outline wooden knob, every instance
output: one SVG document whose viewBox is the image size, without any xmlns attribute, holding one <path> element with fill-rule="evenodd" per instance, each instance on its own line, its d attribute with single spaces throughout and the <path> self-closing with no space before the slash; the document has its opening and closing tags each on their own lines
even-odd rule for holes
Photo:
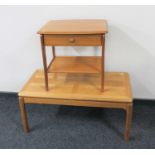
<svg viewBox="0 0 155 155">
<path fill-rule="evenodd" d="M 70 38 L 69 41 L 70 43 L 74 43 L 75 41 L 75 39 L 74 38 Z"/>
</svg>

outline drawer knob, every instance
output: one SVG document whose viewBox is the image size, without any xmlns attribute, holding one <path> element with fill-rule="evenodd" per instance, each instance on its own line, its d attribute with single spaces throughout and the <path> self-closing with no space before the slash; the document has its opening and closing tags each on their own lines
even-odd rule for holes
<svg viewBox="0 0 155 155">
<path fill-rule="evenodd" d="M 70 38 L 69 41 L 70 43 L 74 43 L 75 41 L 75 39 L 74 38 Z"/>
</svg>

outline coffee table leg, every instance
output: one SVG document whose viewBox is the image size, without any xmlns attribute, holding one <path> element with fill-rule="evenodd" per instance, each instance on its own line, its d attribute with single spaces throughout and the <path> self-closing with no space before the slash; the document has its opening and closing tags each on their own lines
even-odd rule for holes
<svg viewBox="0 0 155 155">
<path fill-rule="evenodd" d="M 27 118 L 25 106 L 24 99 L 23 97 L 19 97 L 19 103 L 21 115 L 23 127 L 25 133 L 28 133 L 29 131 Z"/>
<path fill-rule="evenodd" d="M 105 37 L 103 34 L 102 43 L 102 50 L 101 63 L 101 92 L 105 91 L 104 90 L 104 65 L 105 61 L 104 63 L 105 57 L 104 59 L 105 45 Z"/>
<path fill-rule="evenodd" d="M 130 104 L 128 106 L 127 104 L 126 113 L 126 117 L 125 128 L 124 137 L 125 141 L 128 141 L 129 139 L 129 134 L 131 126 L 132 120 L 132 112 L 133 106 L 134 105 Z"/>
</svg>

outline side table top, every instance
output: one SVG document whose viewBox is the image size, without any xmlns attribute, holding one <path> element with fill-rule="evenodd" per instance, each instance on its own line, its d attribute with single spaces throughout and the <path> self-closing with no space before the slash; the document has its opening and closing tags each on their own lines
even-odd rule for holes
<svg viewBox="0 0 155 155">
<path fill-rule="evenodd" d="M 107 21 L 102 19 L 91 20 L 91 19 L 80 20 L 76 19 L 78 20 L 52 20 L 50 21 L 41 28 L 38 32 L 38 34 L 104 34 L 108 32 L 107 23 Z"/>
</svg>

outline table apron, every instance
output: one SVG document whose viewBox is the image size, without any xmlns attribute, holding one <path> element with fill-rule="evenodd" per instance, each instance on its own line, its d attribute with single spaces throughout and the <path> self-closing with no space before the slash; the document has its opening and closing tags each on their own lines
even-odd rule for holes
<svg viewBox="0 0 155 155">
<path fill-rule="evenodd" d="M 46 104 L 63 105 L 78 106 L 93 107 L 108 108 L 112 108 L 125 109 L 130 105 L 132 105 L 132 102 L 114 102 L 104 101 L 100 101 L 84 100 L 80 100 L 68 99 L 64 99 L 48 98 L 40 98 L 36 97 L 38 98 L 28 97 L 24 97 L 24 104 Z"/>
<path fill-rule="evenodd" d="M 44 35 L 44 45 L 47 46 L 101 46 L 102 44 L 102 35 Z"/>
</svg>

